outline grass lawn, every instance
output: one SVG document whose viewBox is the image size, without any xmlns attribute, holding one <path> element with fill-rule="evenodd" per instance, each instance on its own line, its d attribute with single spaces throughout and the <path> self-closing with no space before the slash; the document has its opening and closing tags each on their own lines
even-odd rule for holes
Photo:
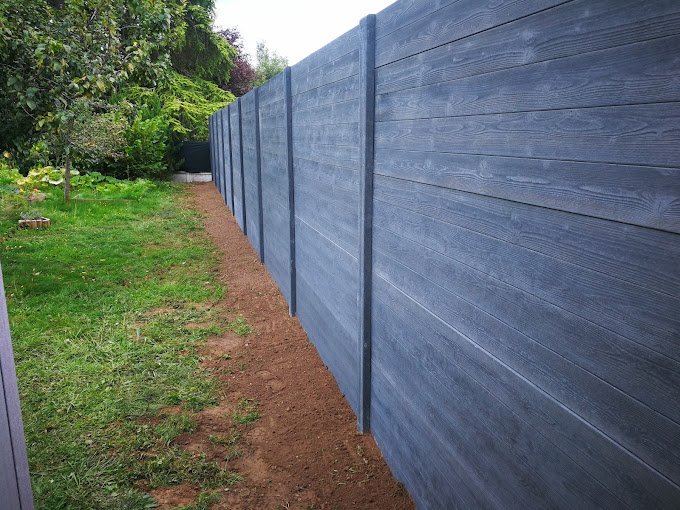
<svg viewBox="0 0 680 510">
<path fill-rule="evenodd" d="M 9 200 L 3 201 L 0 216 L 0 258 L 5 281 L 34 494 L 38 509 L 141 509 L 155 506 L 145 489 L 187 482 L 204 490 L 197 506 L 204 507 L 211 498 L 211 491 L 237 482 L 237 474 L 173 447 L 172 439 L 196 426 L 192 413 L 216 403 L 218 397 L 215 382 L 199 366 L 197 348 L 205 337 L 228 328 L 248 331 L 242 320 L 224 324 L 209 305 L 219 299 L 224 291 L 216 280 L 217 255 L 203 231 L 196 213 L 183 207 L 183 190 L 163 183 L 139 200 L 75 201 L 67 206 L 56 196 L 37 205 L 41 212 L 52 219 L 53 226 L 45 230 L 16 230 L 19 209 Z"/>
</svg>

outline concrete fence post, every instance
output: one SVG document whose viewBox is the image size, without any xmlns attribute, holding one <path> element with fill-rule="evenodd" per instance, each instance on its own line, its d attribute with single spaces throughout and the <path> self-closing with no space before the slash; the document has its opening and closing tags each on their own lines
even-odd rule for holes
<svg viewBox="0 0 680 510">
<path fill-rule="evenodd" d="M 373 193 L 374 153 L 375 90 L 375 15 L 369 15 L 360 21 L 360 67 L 359 71 L 360 87 L 360 161 L 359 172 L 360 192 L 359 215 L 359 258 L 360 270 L 359 293 L 360 302 L 359 309 L 360 319 L 359 323 L 360 365 L 360 389 L 358 427 L 360 432 L 368 432 L 370 427 L 371 371 L 371 312 L 372 259 Z"/>
<path fill-rule="evenodd" d="M 286 67 L 284 71 L 284 93 L 286 136 L 286 154 L 288 181 L 289 230 L 290 269 L 290 295 L 289 312 L 292 317 L 296 314 L 296 271 L 295 248 L 295 204 L 293 150 L 292 123 L 292 100 L 291 77 L 291 67 Z"/>
<path fill-rule="evenodd" d="M 263 202 L 262 192 L 261 157 L 260 131 L 259 110 L 259 87 L 254 89 L 254 105 L 255 127 L 255 142 L 256 164 L 257 191 L 258 209 L 259 254 L 260 262 L 264 264 L 264 235 Z"/>
</svg>

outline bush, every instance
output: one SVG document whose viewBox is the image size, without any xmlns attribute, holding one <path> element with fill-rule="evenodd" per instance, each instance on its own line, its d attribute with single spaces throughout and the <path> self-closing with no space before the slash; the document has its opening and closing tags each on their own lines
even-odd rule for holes
<svg viewBox="0 0 680 510">
<path fill-rule="evenodd" d="M 125 156 L 122 162 L 124 166 L 125 177 L 129 179 L 142 177 L 149 178 L 163 178 L 168 174 L 169 168 L 167 163 L 169 122 L 166 116 L 162 114 L 145 119 L 142 114 L 138 114 L 126 132 L 126 139 Z"/>
</svg>

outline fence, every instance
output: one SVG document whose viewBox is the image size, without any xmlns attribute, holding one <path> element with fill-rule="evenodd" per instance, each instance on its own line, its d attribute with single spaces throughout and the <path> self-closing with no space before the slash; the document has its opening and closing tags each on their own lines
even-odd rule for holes
<svg viewBox="0 0 680 510">
<path fill-rule="evenodd" d="M 672 0 L 493 0 L 401 0 L 211 117 L 212 155 L 214 179 L 242 229 L 270 271 L 358 417 L 360 429 L 370 429 L 390 466 L 421 508 L 535 507 L 677 508 L 680 491 L 680 3 Z"/>
<path fill-rule="evenodd" d="M 15 510 L 33 510 L 33 502 L 26 449 L 23 430 L 12 344 L 10 334 L 3 280 L 0 271 L 0 496 L 1 500 L 0 507 Z"/>
</svg>

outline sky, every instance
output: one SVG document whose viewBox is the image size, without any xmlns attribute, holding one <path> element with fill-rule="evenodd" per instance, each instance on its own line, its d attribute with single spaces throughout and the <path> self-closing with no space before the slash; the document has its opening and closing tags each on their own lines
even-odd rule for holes
<svg viewBox="0 0 680 510">
<path fill-rule="evenodd" d="M 377 13 L 395 1 L 393 0 L 216 0 L 215 28 L 238 27 L 244 40 L 246 50 L 253 58 L 255 64 L 255 50 L 257 42 L 264 41 L 268 48 L 289 59 L 289 64 L 292 65 L 357 25 L 364 16 Z"/>
</svg>

